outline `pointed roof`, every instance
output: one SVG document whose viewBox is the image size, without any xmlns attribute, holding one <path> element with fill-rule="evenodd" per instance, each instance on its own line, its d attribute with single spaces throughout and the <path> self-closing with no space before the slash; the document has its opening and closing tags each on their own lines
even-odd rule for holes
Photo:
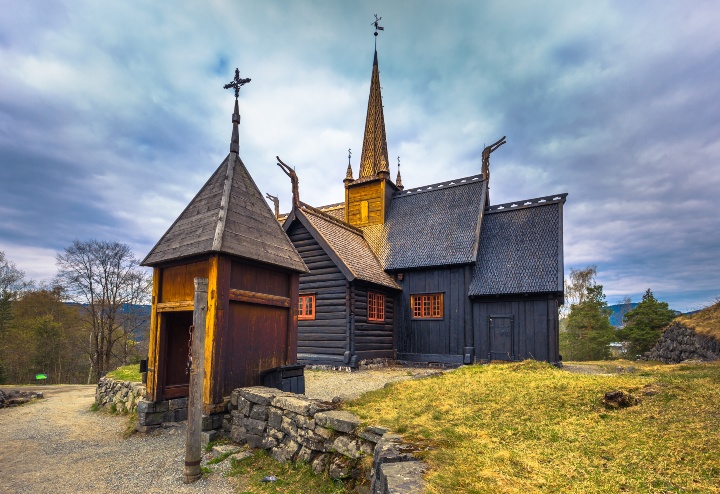
<svg viewBox="0 0 720 494">
<path fill-rule="evenodd" d="M 240 158 L 231 152 L 143 261 L 143 265 L 150 266 L 172 260 L 214 252 L 229 254 L 266 263 L 299 272 L 308 272 L 304 263 L 277 221 Z"/>
<path fill-rule="evenodd" d="M 374 177 L 380 172 L 389 172 L 387 144 L 380 85 L 377 52 L 375 50 L 372 74 L 363 145 L 361 157 L 359 178 Z"/>
<path fill-rule="evenodd" d="M 285 232 L 289 229 L 294 220 L 300 221 L 343 273 L 348 281 L 360 280 L 398 290 L 402 289 L 393 278 L 384 271 L 379 261 L 364 238 L 362 231 L 325 212 L 304 204 L 299 208 L 294 208 L 284 224 Z"/>
</svg>

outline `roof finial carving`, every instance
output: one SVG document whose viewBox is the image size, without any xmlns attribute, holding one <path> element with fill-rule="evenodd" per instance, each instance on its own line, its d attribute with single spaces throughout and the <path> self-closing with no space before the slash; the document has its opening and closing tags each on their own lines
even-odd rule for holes
<svg viewBox="0 0 720 494">
<path fill-rule="evenodd" d="M 489 146 L 485 147 L 482 153 L 482 167 L 481 172 L 485 180 L 489 182 L 490 175 L 489 166 L 490 154 L 496 150 L 501 146 L 506 143 L 506 136 L 504 136 L 493 144 Z"/>
<path fill-rule="evenodd" d="M 266 198 L 272 201 L 274 205 L 274 210 L 276 219 L 279 218 L 279 198 L 268 193 L 266 193 Z"/>
<path fill-rule="evenodd" d="M 344 180 L 343 181 L 346 185 L 350 183 L 354 180 L 353 175 L 351 163 L 351 150 L 349 147 L 348 152 L 348 164 L 346 172 L 346 176 Z"/>
<path fill-rule="evenodd" d="M 250 82 L 251 78 L 240 79 L 238 67 L 237 69 L 236 67 L 234 80 L 224 86 L 224 89 L 234 88 L 235 100 L 234 112 L 232 116 L 233 128 L 230 147 L 230 152 L 239 153 L 239 141 L 238 126 L 240 122 L 239 108 L 238 103 L 239 91 L 242 86 Z"/>
<path fill-rule="evenodd" d="M 375 14 L 374 13 L 375 21 L 370 25 L 374 25 L 375 29 L 374 35 L 375 41 L 375 51 L 377 48 L 377 41 L 378 31 L 384 31 L 384 27 L 379 26 L 379 21 L 383 18 L 377 16 L 379 15 Z"/>
<path fill-rule="evenodd" d="M 396 179 L 395 183 L 396 187 L 400 190 L 404 189 L 402 182 L 400 170 L 400 158 L 398 155 L 398 170 Z"/>
<path fill-rule="evenodd" d="M 300 208 L 299 189 L 299 182 L 298 177 L 294 169 L 285 164 L 277 155 L 276 158 L 278 162 L 277 165 L 290 177 L 292 186 L 292 195 L 293 207 Z"/>
</svg>

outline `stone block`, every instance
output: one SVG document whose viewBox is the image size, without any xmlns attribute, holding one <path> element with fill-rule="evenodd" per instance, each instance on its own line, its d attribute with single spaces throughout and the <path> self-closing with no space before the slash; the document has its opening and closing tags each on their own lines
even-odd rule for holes
<svg viewBox="0 0 720 494">
<path fill-rule="evenodd" d="M 246 443 L 246 429 L 241 426 L 233 426 L 230 433 L 230 437 L 233 442 L 240 444 Z"/>
<path fill-rule="evenodd" d="M 142 413 L 151 413 L 155 412 L 155 403 L 147 400 L 140 400 L 137 404 L 137 409 L 139 414 Z"/>
<path fill-rule="evenodd" d="M 311 463 L 314 455 L 317 454 L 311 449 L 304 446 L 300 449 L 295 460 L 307 463 Z"/>
<path fill-rule="evenodd" d="M 326 446 L 326 440 L 312 431 L 305 430 L 301 429 L 298 433 L 298 441 L 304 446 L 310 449 L 317 451 L 327 451 L 328 449 Z"/>
<path fill-rule="evenodd" d="M 365 430 L 371 433 L 381 436 L 387 433 L 389 430 L 388 428 L 381 426 L 376 425 L 374 426 L 368 426 Z"/>
<path fill-rule="evenodd" d="M 171 411 L 172 410 L 183 408 L 188 408 L 188 397 L 184 398 L 172 399 L 168 401 L 168 407 Z"/>
<path fill-rule="evenodd" d="M 268 424 L 272 427 L 279 430 L 281 426 L 283 416 L 281 410 L 273 407 L 268 408 Z"/>
<path fill-rule="evenodd" d="M 297 427 L 293 421 L 287 417 L 282 417 L 282 421 L 281 423 L 280 430 L 286 434 L 293 436 L 297 436 Z"/>
<path fill-rule="evenodd" d="M 270 449 L 276 447 L 279 443 L 280 441 L 276 438 L 268 436 L 265 436 L 263 439 L 260 447 L 263 449 Z"/>
<path fill-rule="evenodd" d="M 210 431 L 205 431 L 201 432 L 201 443 L 203 447 L 207 445 L 210 442 L 215 440 L 219 438 L 220 436 L 219 432 L 216 430 L 208 430 Z"/>
<path fill-rule="evenodd" d="M 138 424 L 142 426 L 159 426 L 163 422 L 163 418 L 164 412 L 146 412 L 142 413 L 138 413 Z"/>
<path fill-rule="evenodd" d="M 251 403 L 263 405 L 270 405 L 275 397 L 283 393 L 282 391 L 276 389 L 259 386 L 252 387 L 240 388 L 240 395 Z"/>
<path fill-rule="evenodd" d="M 422 476 L 425 470 L 425 465 L 419 461 L 408 461 L 410 462 L 391 463 L 380 465 L 379 472 L 374 492 L 390 493 L 397 494 L 411 494 L 422 493 L 426 491 L 426 484 Z"/>
<path fill-rule="evenodd" d="M 313 430 L 316 434 L 326 440 L 333 438 L 336 433 L 331 429 L 317 425 L 316 425 L 314 429 Z"/>
<path fill-rule="evenodd" d="M 237 405 L 238 403 L 237 408 L 242 415 L 247 416 L 249 415 L 252 404 L 252 403 L 247 400 L 241 396 L 239 396 L 238 398 Z"/>
<path fill-rule="evenodd" d="M 174 420 L 174 410 L 168 410 L 162 414 L 162 422 L 173 422 Z"/>
<path fill-rule="evenodd" d="M 249 416 L 250 418 L 258 420 L 267 421 L 268 419 L 268 405 L 263 405 L 255 404 L 251 409 Z"/>
<path fill-rule="evenodd" d="M 361 456 L 361 441 L 351 436 L 344 435 L 340 435 L 332 442 L 332 449 L 338 453 L 351 458 L 355 459 Z"/>
<path fill-rule="evenodd" d="M 314 473 L 319 474 L 324 473 L 327 468 L 329 463 L 330 455 L 323 453 L 315 457 L 315 458 L 312 462 L 312 466 Z"/>
<path fill-rule="evenodd" d="M 316 402 L 304 397 L 297 395 L 286 394 L 275 397 L 272 402 L 273 406 L 292 412 L 303 415 L 307 415 L 311 416 L 315 414 L 318 409 Z"/>
<path fill-rule="evenodd" d="M 339 456 L 334 456 L 331 460 L 328 473 L 330 478 L 337 480 L 346 479 L 350 477 L 352 473 L 354 466 L 354 462 L 347 457 Z"/>
<path fill-rule="evenodd" d="M 279 441 L 280 441 L 284 438 L 285 434 L 281 431 L 269 426 L 266 429 L 266 436 L 275 438 Z"/>
<path fill-rule="evenodd" d="M 295 457 L 300 448 L 300 444 L 290 438 L 286 438 L 281 444 L 272 449 L 271 456 L 277 460 L 283 462 L 288 461 L 292 461 Z"/>
<path fill-rule="evenodd" d="M 263 435 L 267 422 L 249 418 L 245 418 L 243 421 L 243 425 L 248 432 L 248 433 L 255 434 L 261 436 Z"/>
<path fill-rule="evenodd" d="M 367 430 L 360 431 L 357 435 L 363 439 L 370 442 L 375 443 L 379 442 L 382 437 L 382 436 L 374 433 L 366 429 Z"/>
<path fill-rule="evenodd" d="M 182 422 L 186 420 L 187 420 L 188 414 L 188 409 L 186 408 L 182 408 L 178 409 L 174 409 L 174 422 Z"/>
<path fill-rule="evenodd" d="M 231 431 L 232 427 L 233 420 L 232 419 L 232 415 L 228 414 L 227 414 L 223 416 L 222 430 L 227 432 Z"/>
<path fill-rule="evenodd" d="M 315 414 L 315 423 L 320 426 L 332 429 L 337 431 L 349 433 L 351 432 L 360 425 L 360 419 L 350 412 L 339 410 L 333 410 L 331 411 L 320 412 Z"/>
<path fill-rule="evenodd" d="M 240 395 L 239 389 L 234 389 L 231 394 L 230 401 L 231 405 L 236 408 L 238 407 L 238 399 Z"/>
<path fill-rule="evenodd" d="M 255 448 L 262 448 L 263 441 L 263 437 L 255 434 L 246 434 L 245 436 L 245 440 L 250 447 Z"/>
<path fill-rule="evenodd" d="M 293 420 L 299 428 L 304 429 L 313 430 L 315 427 L 315 423 L 314 419 L 298 414 L 294 414 Z"/>
</svg>

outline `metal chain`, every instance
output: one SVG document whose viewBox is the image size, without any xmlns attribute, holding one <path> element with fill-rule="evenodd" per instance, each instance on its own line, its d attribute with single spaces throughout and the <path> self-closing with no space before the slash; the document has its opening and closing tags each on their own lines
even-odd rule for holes
<svg viewBox="0 0 720 494">
<path fill-rule="evenodd" d="M 189 375 L 191 370 L 192 364 L 192 348 L 194 329 L 194 325 L 191 325 L 189 328 L 188 354 L 186 371 L 186 375 Z"/>
</svg>

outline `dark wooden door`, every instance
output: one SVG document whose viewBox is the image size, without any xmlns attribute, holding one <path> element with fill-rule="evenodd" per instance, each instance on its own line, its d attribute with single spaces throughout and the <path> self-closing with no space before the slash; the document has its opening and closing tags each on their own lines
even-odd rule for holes
<svg viewBox="0 0 720 494">
<path fill-rule="evenodd" d="M 163 357 L 161 361 L 162 371 L 162 400 L 188 396 L 189 376 L 186 372 L 189 347 L 189 329 L 193 321 L 193 311 L 180 311 L 178 312 L 167 312 L 162 314 L 161 329 L 163 336 Z"/>
<path fill-rule="evenodd" d="M 512 315 L 502 315 L 498 316 L 489 316 L 489 360 L 514 360 L 513 342 L 513 319 Z"/>
<path fill-rule="evenodd" d="M 284 365 L 288 362 L 287 354 L 288 342 L 288 319 L 289 309 L 285 307 L 239 302 L 229 302 L 230 312 L 228 332 L 224 353 L 225 361 L 224 395 L 228 395 L 235 388 L 260 384 L 260 373 L 265 370 Z"/>
</svg>

